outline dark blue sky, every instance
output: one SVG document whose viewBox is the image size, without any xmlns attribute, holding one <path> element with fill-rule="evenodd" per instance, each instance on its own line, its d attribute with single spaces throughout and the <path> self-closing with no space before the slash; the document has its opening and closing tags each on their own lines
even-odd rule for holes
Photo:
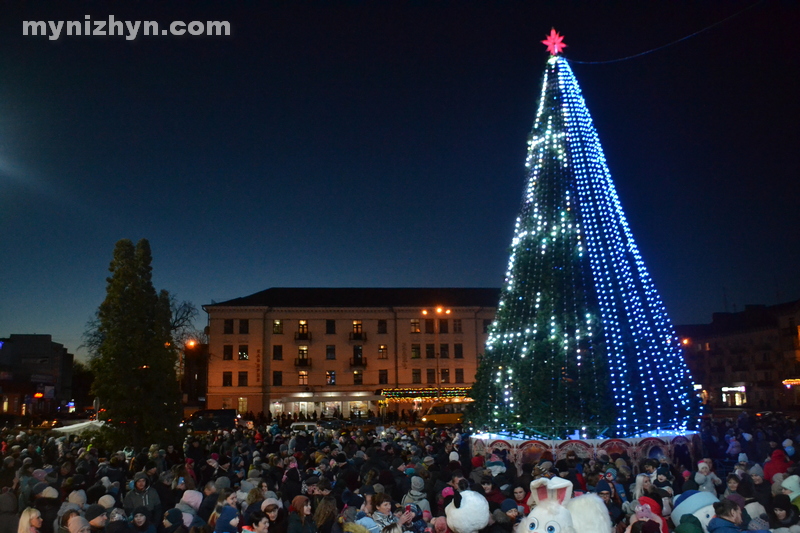
<svg viewBox="0 0 800 533">
<path fill-rule="evenodd" d="M 567 58 L 596 62 L 631 55 L 674 41 L 743 9 L 753 2 L 466 2 L 421 0 L 413 2 L 178 2 L 3 3 L 0 14 L 0 335 L 46 332 L 78 354 L 82 331 L 104 296 L 107 269 L 116 240 L 148 238 L 153 248 L 155 284 L 199 305 L 245 295 L 273 286 L 497 286 L 501 283 L 525 177 L 523 162 L 547 54 L 540 42 L 553 26 L 565 36 Z M 800 297 L 798 179 L 800 9 L 796 3 L 765 0 L 749 11 L 691 39 L 642 57 L 612 64 L 573 64 L 635 237 L 674 323 L 710 321 L 710 313 L 751 303 L 774 303 Z M 229 20 L 231 37 L 62 37 L 57 41 L 22 35 L 23 20 L 83 20 L 88 13 L 92 19 L 153 20 Z"/>
</svg>

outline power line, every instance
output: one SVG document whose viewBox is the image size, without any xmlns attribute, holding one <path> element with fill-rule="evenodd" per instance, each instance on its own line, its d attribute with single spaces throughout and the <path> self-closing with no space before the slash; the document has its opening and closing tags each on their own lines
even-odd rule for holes
<svg viewBox="0 0 800 533">
<path fill-rule="evenodd" d="M 565 58 L 569 63 L 582 64 L 606 64 L 619 62 L 643 56 L 663 49 L 689 39 L 726 22 L 731 19 L 738 16 L 764 2 L 766 0 L 759 0 L 749 6 L 723 19 L 693 33 L 671 42 L 655 48 L 636 54 L 616 59 L 600 61 L 582 61 Z"/>
</svg>

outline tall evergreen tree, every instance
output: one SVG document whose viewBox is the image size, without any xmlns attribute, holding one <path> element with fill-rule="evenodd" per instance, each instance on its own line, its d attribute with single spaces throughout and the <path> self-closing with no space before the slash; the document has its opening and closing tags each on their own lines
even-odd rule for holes
<svg viewBox="0 0 800 533">
<path fill-rule="evenodd" d="M 631 436 L 658 429 L 684 430 L 695 421 L 700 410 L 676 335 L 635 244 L 616 193 L 594 126 L 570 66 L 558 53 L 565 46 L 553 31 L 547 43 L 552 53 L 545 72 L 539 106 L 529 142 L 527 162 L 528 175 L 496 318 L 492 325 L 472 393 L 474 400 L 471 416 L 477 426 L 500 431 L 517 431 L 549 438 L 563 438 L 576 431 L 587 436 Z"/>
<path fill-rule="evenodd" d="M 169 294 L 165 291 L 157 293 L 152 282 L 152 258 L 149 242 L 143 239 L 134 246 L 131 240 L 124 239 L 117 242 L 109 269 L 112 275 L 107 278 L 107 294 L 86 336 L 95 340 L 90 365 L 95 377 L 92 388 L 112 425 L 127 442 L 141 445 L 173 438 L 181 416 L 180 392 L 176 374 L 177 355 L 171 335 L 171 314 Z"/>
</svg>

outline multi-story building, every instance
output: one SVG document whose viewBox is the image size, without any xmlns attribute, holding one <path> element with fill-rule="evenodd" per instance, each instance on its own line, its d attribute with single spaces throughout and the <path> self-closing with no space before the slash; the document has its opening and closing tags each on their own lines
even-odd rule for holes
<svg viewBox="0 0 800 533">
<path fill-rule="evenodd" d="M 60 406 L 66 406 L 71 397 L 73 357 L 62 344 L 52 342 L 51 335 L 13 334 L 6 338 L 0 339 L 0 390 L 2 390 L 0 409 L 3 413 L 22 415 L 30 415 L 54 413 Z"/>
<path fill-rule="evenodd" d="M 499 289 L 465 288 L 272 288 L 249 296 L 203 306 L 208 315 L 209 352 L 207 408 L 236 408 L 241 412 L 297 413 L 306 415 L 335 416 L 367 415 L 388 407 L 388 411 L 400 411 L 399 402 L 429 403 L 437 398 L 464 396 L 473 381 L 499 297 Z"/>
<path fill-rule="evenodd" d="M 761 410 L 789 409 L 800 405 L 800 399 L 797 395 L 800 373 L 800 300 L 771 306 L 749 304 L 742 312 L 726 313 L 714 313 L 711 324 L 679 326 L 675 328 L 683 343 L 686 360 L 705 402 L 711 407 L 739 407 Z"/>
</svg>

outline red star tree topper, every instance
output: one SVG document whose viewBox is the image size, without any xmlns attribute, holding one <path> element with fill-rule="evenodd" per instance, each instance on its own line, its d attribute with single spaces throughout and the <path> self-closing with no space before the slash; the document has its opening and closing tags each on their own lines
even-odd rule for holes
<svg viewBox="0 0 800 533">
<path fill-rule="evenodd" d="M 562 51 L 567 45 L 563 43 L 564 37 L 558 34 L 554 28 L 553 28 L 547 38 L 541 42 L 547 46 L 547 50 L 553 55 L 559 55 Z"/>
</svg>

